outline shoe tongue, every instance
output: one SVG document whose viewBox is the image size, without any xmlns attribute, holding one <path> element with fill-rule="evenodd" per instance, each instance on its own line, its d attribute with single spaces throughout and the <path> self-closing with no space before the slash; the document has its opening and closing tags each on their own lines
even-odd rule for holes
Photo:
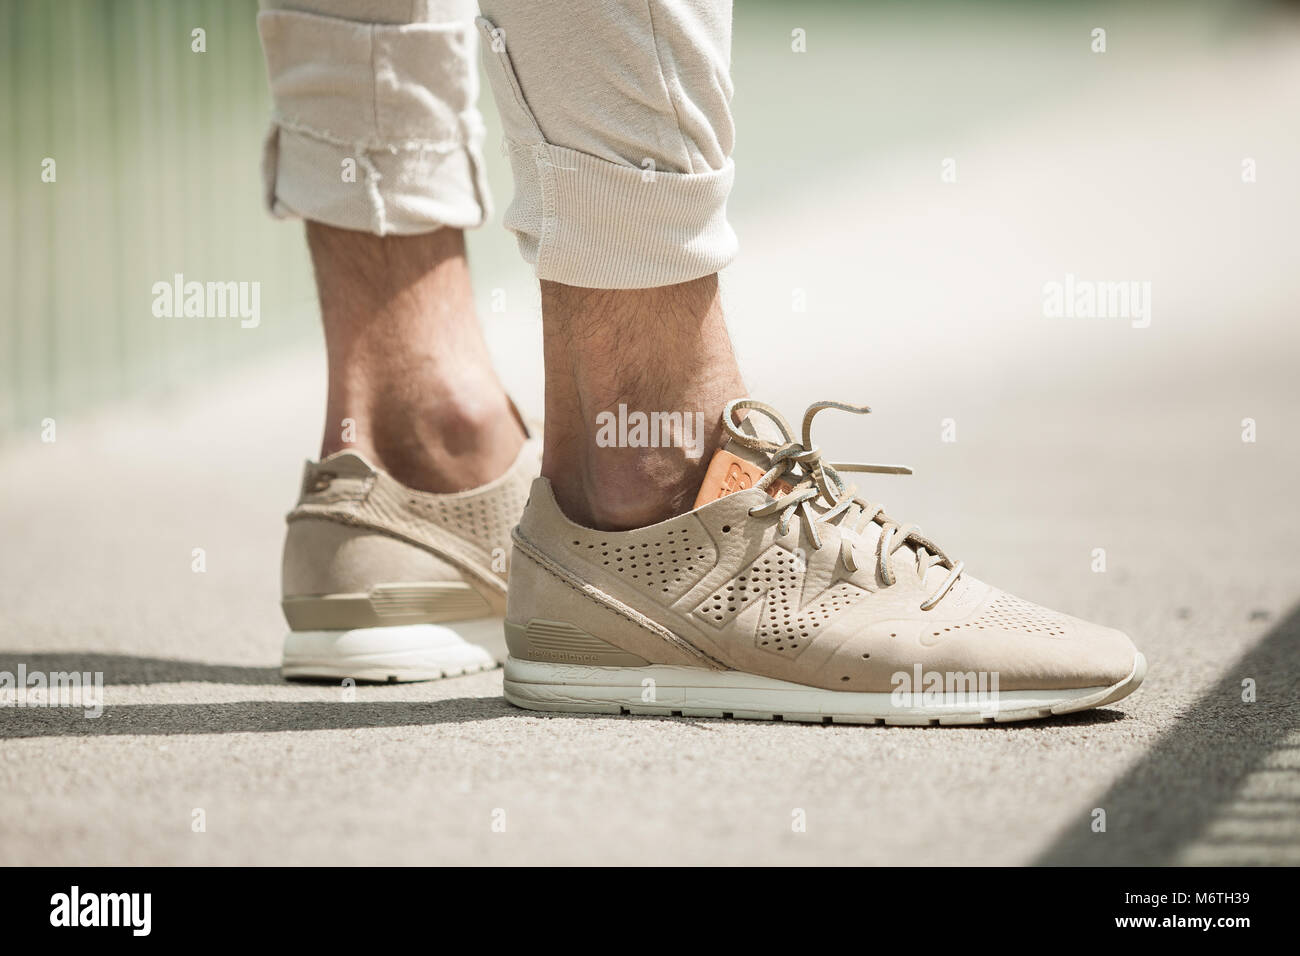
<svg viewBox="0 0 1300 956">
<path fill-rule="evenodd" d="M 749 414 L 741 419 L 737 427 L 742 433 L 750 437 L 760 439 L 768 443 L 778 445 L 785 444 L 788 440 L 775 421 L 763 414 Z M 768 456 L 764 453 L 756 450 L 746 449 L 746 451 L 761 456 L 766 460 Z M 739 446 L 738 442 L 731 443 Z"/>
<path fill-rule="evenodd" d="M 702 482 L 693 507 L 697 508 L 733 493 L 753 487 L 772 466 L 771 456 L 765 451 L 747 447 L 724 433 L 723 440 L 715 452 Z M 748 415 L 739 423 L 739 430 L 746 435 L 779 445 L 786 441 L 777 426 L 763 416 Z M 791 491 L 791 485 L 778 478 L 768 489 L 769 495 L 783 494 Z"/>
</svg>

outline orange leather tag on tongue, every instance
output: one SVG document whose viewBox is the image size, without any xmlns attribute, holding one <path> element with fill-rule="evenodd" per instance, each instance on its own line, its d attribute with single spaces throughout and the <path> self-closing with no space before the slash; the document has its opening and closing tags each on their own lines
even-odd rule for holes
<svg viewBox="0 0 1300 956">
<path fill-rule="evenodd" d="M 762 468 L 720 447 L 714 454 L 693 506 L 693 509 L 733 493 L 753 487 L 765 472 Z M 791 486 L 778 479 L 769 488 L 769 493 L 785 494 L 791 490 Z"/>
</svg>

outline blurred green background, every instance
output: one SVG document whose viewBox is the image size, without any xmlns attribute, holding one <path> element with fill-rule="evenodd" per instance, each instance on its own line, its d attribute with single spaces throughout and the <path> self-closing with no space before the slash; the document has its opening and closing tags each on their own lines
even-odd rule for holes
<svg viewBox="0 0 1300 956">
<path fill-rule="evenodd" d="M 274 222 L 261 210 L 259 164 L 268 106 L 255 23 L 256 0 L 0 0 L 0 128 L 5 230 L 0 244 L 0 438 L 39 430 L 40 422 L 125 396 L 167 397 L 230 364 L 316 336 L 314 294 L 299 225 Z M 731 210 L 739 228 L 774 200 L 848 168 L 870 177 L 908 142 L 960 145 L 988 134 L 1004 118 L 1059 111 L 1078 90 L 1078 71 L 1066 68 L 1088 58 L 1087 31 L 1103 19 L 1114 35 L 1139 30 L 1150 39 L 1144 49 L 1196 50 L 1230 42 L 1235 31 L 1265 29 L 1275 5 L 1198 3 L 1128 5 L 1003 3 L 784 4 L 746 0 L 736 10 L 734 42 L 738 179 Z M 261 282 L 261 322 L 257 329 L 242 329 L 236 320 L 157 319 L 151 312 L 152 285 L 177 273 L 190 279 Z M 481 297 L 493 288 L 529 288 L 529 276 L 498 220 L 511 192 L 491 97 L 481 101 L 489 130 L 487 153 L 496 206 L 492 224 L 471 235 L 471 256 Z M 1149 69 L 1150 64 L 1126 61 L 1122 41 L 1110 54 L 1108 81 L 1122 91 L 1126 69 Z M 791 30 L 806 30 L 808 53 L 792 57 Z M 191 52 L 191 30 L 206 30 L 206 53 Z M 57 181 L 45 184 L 40 174 L 46 157 L 56 160 Z M 1001 67 L 1014 49 L 1017 69 Z"/>
</svg>

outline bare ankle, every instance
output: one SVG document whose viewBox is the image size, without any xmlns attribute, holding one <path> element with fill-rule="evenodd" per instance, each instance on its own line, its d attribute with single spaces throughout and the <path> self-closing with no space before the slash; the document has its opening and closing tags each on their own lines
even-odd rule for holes
<svg viewBox="0 0 1300 956">
<path fill-rule="evenodd" d="M 341 414 L 335 420 L 340 428 L 327 426 L 321 449 L 322 457 L 343 450 L 355 450 L 398 481 L 417 490 L 445 493 L 467 490 L 487 483 L 505 473 L 518 456 L 525 435 L 510 400 L 495 382 L 492 386 L 471 393 L 437 394 L 432 388 L 424 400 L 413 402 L 380 399 L 358 404 L 352 414 Z"/>
<path fill-rule="evenodd" d="M 690 510 L 721 434 L 721 414 L 726 402 L 746 393 L 725 329 L 715 275 L 676 286 L 639 290 L 587 290 L 543 282 L 542 288 L 547 387 L 547 420 L 542 473 L 551 480 L 560 507 L 572 520 L 604 530 L 622 530 L 652 524 Z"/>
<path fill-rule="evenodd" d="M 647 454 L 621 456 L 618 460 L 589 464 L 582 478 L 582 500 L 572 502 L 571 507 L 583 513 L 589 526 L 602 530 L 619 531 L 652 525 L 691 510 L 708 463 L 682 456 L 679 449 L 663 449 Z"/>
<path fill-rule="evenodd" d="M 462 232 L 447 228 L 416 236 L 378 236 L 309 223 L 307 233 L 316 272 L 329 365 L 329 387 L 322 456 L 344 449 L 357 450 L 407 486 L 431 492 L 454 492 L 476 487 L 502 475 L 517 457 L 525 433 L 497 378 L 475 314 Z"/>
</svg>

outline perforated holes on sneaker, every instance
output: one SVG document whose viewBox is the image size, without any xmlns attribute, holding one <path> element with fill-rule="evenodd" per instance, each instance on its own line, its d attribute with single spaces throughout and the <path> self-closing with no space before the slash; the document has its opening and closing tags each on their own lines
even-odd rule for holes
<svg viewBox="0 0 1300 956">
<path fill-rule="evenodd" d="M 477 545 L 489 554 L 498 547 L 508 552 L 511 545 L 510 533 L 522 513 L 528 492 L 528 482 L 511 480 L 491 489 L 465 496 L 450 496 L 411 497 L 410 505 L 460 537 Z"/>
<path fill-rule="evenodd" d="M 852 606 L 867 592 L 845 581 L 831 586 L 800 611 L 799 603 L 803 587 L 803 573 L 799 570 L 796 555 L 784 548 L 774 544 L 737 576 L 704 601 L 694 612 L 700 619 L 720 629 L 755 602 L 761 602 L 762 608 L 754 634 L 755 646 L 762 650 L 793 657 L 808 644 L 835 614 Z"/>
<path fill-rule="evenodd" d="M 960 624 L 948 625 L 937 633 L 965 629 L 990 630 L 996 629 L 1063 638 L 1066 634 L 1066 622 L 1063 616 L 1047 609 L 1008 594 L 998 594 L 975 620 Z"/>
<path fill-rule="evenodd" d="M 717 557 L 712 541 L 699 527 L 685 522 L 669 527 L 654 537 L 639 537 L 615 545 L 606 535 L 577 533 L 570 541 L 573 548 L 594 563 L 603 567 L 664 603 L 675 602 L 715 565 Z"/>
</svg>

